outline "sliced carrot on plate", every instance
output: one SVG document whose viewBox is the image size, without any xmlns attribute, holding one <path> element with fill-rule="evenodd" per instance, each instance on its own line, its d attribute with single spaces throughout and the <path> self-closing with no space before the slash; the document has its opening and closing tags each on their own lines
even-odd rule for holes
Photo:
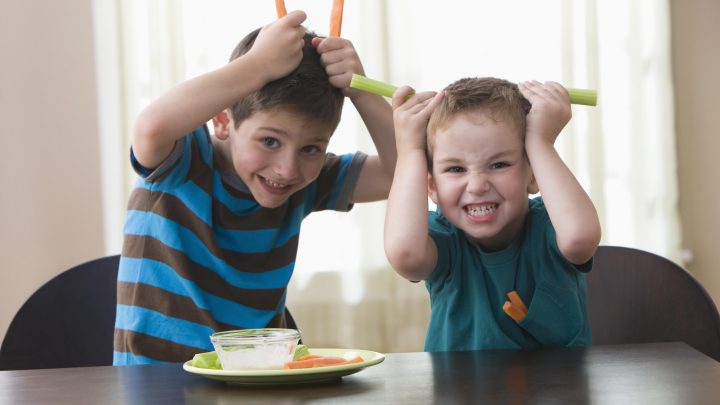
<svg viewBox="0 0 720 405">
<path fill-rule="evenodd" d="M 300 358 L 300 359 L 285 363 L 284 368 L 287 369 L 297 369 L 314 368 L 359 363 L 364 361 L 362 357 L 358 356 L 351 359 L 346 359 L 342 357 L 332 356 L 326 356 L 308 355 Z"/>
</svg>

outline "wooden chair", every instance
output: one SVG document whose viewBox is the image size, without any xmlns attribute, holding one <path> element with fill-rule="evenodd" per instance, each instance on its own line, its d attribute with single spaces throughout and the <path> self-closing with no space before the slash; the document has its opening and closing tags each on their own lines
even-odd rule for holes
<svg viewBox="0 0 720 405">
<path fill-rule="evenodd" d="M 0 348 L 0 370 L 35 369 L 113 365 L 113 345 L 117 290 L 117 278 L 120 255 L 114 255 L 86 262 L 63 272 L 43 285 L 24 303 L 11 322 Z M 285 317 L 288 328 L 298 329 L 290 312 L 286 308 Z"/>
<path fill-rule="evenodd" d="M 649 252 L 631 248 L 614 246 L 600 246 L 595 256 L 594 267 L 587 277 L 588 314 L 592 330 L 593 344 L 613 344 L 672 341 L 682 341 L 720 362 L 720 317 L 713 301 L 704 288 L 689 272 L 667 259 Z"/>
</svg>

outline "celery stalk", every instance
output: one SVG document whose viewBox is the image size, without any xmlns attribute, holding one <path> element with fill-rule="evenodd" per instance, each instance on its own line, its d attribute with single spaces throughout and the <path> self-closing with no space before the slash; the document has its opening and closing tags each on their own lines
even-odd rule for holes
<svg viewBox="0 0 720 405">
<path fill-rule="evenodd" d="M 350 87 L 360 90 L 387 97 L 391 97 L 397 89 L 395 86 L 365 77 L 354 73 L 351 80 Z M 597 106 L 597 91 L 588 89 L 567 88 L 570 98 L 570 103 L 575 104 L 593 106 Z"/>
<path fill-rule="evenodd" d="M 397 89 L 397 87 L 391 85 L 386 83 L 371 79 L 361 75 L 353 74 L 352 77 L 350 87 L 360 90 L 380 95 L 391 98 Z"/>
<path fill-rule="evenodd" d="M 585 105 L 590 106 L 597 106 L 597 91 L 589 89 L 566 88 L 569 94 L 570 98 L 570 102 L 573 104 Z"/>
</svg>

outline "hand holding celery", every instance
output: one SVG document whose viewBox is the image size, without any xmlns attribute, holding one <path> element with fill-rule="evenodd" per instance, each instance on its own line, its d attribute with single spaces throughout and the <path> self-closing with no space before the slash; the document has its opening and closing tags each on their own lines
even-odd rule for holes
<svg viewBox="0 0 720 405">
<path fill-rule="evenodd" d="M 365 77 L 357 74 L 353 74 L 351 81 L 350 87 L 360 90 L 387 97 L 391 97 L 397 89 L 395 86 Z M 571 103 L 574 104 L 593 106 L 597 106 L 597 91 L 588 89 L 566 88 L 569 94 Z"/>
</svg>

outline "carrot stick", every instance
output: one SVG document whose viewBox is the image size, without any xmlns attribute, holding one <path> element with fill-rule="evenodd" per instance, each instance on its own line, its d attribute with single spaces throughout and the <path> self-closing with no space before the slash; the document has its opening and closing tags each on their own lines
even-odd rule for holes
<svg viewBox="0 0 720 405">
<path fill-rule="evenodd" d="M 320 355 L 309 355 L 311 354 L 303 356 L 302 356 L 297 359 L 294 360 L 296 361 L 307 360 L 318 359 L 324 357 Z"/>
<path fill-rule="evenodd" d="M 342 365 L 360 363 L 364 361 L 362 357 L 358 356 L 348 360 L 342 357 L 333 356 L 329 356 L 307 355 L 309 356 L 304 356 L 300 359 L 285 363 L 284 369 L 300 369 Z"/>
<path fill-rule="evenodd" d="M 333 4 L 331 14 L 331 20 L 329 36 L 332 37 L 340 37 L 343 16 L 344 0 L 333 0 Z"/>
<path fill-rule="evenodd" d="M 284 17 L 287 15 L 287 11 L 285 5 L 284 0 L 277 0 L 275 1 L 278 18 L 279 19 Z"/>
<path fill-rule="evenodd" d="M 525 314 L 527 314 L 528 310 L 526 306 L 517 292 L 518 291 L 512 291 L 508 292 L 507 295 L 510 301 L 513 305 L 515 307 L 521 311 Z"/>
<path fill-rule="evenodd" d="M 507 301 L 506 301 L 503 306 L 503 311 L 514 320 L 517 322 L 521 322 L 524 319 L 525 315 L 519 310 L 513 306 L 511 302 Z"/>
<path fill-rule="evenodd" d="M 284 369 L 294 369 L 313 368 L 315 363 L 316 359 L 308 359 L 306 360 L 297 360 L 288 362 L 284 364 Z"/>
</svg>

